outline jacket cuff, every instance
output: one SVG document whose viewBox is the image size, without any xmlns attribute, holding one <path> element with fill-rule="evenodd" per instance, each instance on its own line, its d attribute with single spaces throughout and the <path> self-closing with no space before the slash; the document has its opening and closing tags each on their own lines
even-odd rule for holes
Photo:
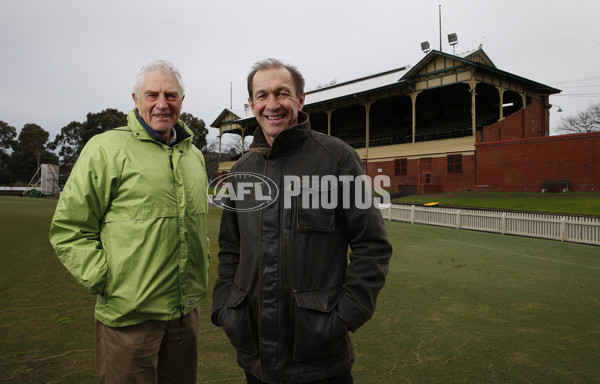
<svg viewBox="0 0 600 384">
<path fill-rule="evenodd" d="M 216 292 L 218 291 L 213 291 L 213 298 L 212 296 L 213 301 L 211 311 L 211 318 L 210 316 L 211 321 L 215 326 L 220 327 L 218 320 L 220 311 L 223 309 L 226 298 L 226 295 L 223 294 L 222 291 Z"/>
<path fill-rule="evenodd" d="M 338 313 L 339 315 L 349 327 L 352 332 L 355 332 L 361 326 L 368 321 L 370 317 L 356 301 L 355 301 L 346 295 L 343 296 L 338 305 Z"/>
<path fill-rule="evenodd" d="M 211 317 L 211 321 L 215 326 L 220 327 L 218 320 L 221 309 L 217 309 L 216 311 L 212 312 Z"/>
<path fill-rule="evenodd" d="M 106 284 L 105 280 L 103 280 L 95 284 L 90 284 L 90 282 L 84 281 L 80 281 L 81 284 L 85 287 L 89 294 L 96 295 L 104 295 Z"/>
</svg>

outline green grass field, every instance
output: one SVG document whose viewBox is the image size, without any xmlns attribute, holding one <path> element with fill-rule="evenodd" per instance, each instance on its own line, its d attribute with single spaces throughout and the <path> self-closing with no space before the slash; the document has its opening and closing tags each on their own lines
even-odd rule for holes
<svg viewBox="0 0 600 384">
<path fill-rule="evenodd" d="M 570 192 L 566 193 L 516 192 L 484 192 L 461 191 L 453 192 L 406 196 L 392 200 L 394 202 L 408 204 L 423 204 L 431 202 L 438 202 L 442 205 L 461 207 L 472 207 L 496 209 L 565 214 L 588 215 L 600 216 L 600 192 Z"/>
<path fill-rule="evenodd" d="M 356 384 L 407 383 L 600 383 L 600 247 L 404 223 L 386 223 L 394 249 L 388 281 L 379 298 L 378 309 L 373 318 L 353 335 L 357 357 L 353 370 Z M 94 298 L 87 295 L 58 261 L 48 241 L 49 223 L 57 201 L 51 200 L 0 196 L 0 383 L 94 383 L 93 320 Z M 208 319 L 210 300 L 209 296 L 202 302 L 203 328 L 200 345 L 199 383 L 244 383 L 243 373 L 236 364 L 234 351 L 221 330 L 213 326 Z M 209 213 L 211 252 L 215 260 L 218 251 L 217 234 L 221 211 L 212 207 Z M 216 260 L 211 267 L 211 283 L 215 277 Z"/>
</svg>

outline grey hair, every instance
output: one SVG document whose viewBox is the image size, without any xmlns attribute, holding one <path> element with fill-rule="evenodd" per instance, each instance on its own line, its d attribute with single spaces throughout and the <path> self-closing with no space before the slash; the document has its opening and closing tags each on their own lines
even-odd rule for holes
<svg viewBox="0 0 600 384">
<path fill-rule="evenodd" d="M 176 80 L 180 90 L 182 96 L 186 95 L 185 94 L 185 90 L 183 82 L 179 71 L 173 64 L 168 61 L 164 60 L 157 60 L 143 66 L 136 77 L 135 81 L 133 85 L 133 92 L 138 98 L 140 92 L 143 85 L 145 75 L 150 72 L 157 71 L 163 71 L 171 74 Z"/>
<path fill-rule="evenodd" d="M 283 68 L 289 71 L 293 79 L 296 90 L 296 95 L 299 99 L 304 92 L 305 81 L 302 75 L 295 66 L 288 64 L 284 64 L 279 59 L 269 58 L 264 60 L 257 62 L 252 66 L 251 71 L 248 75 L 247 80 L 247 87 L 249 96 L 252 101 L 252 91 L 253 93 L 252 85 L 253 79 L 256 73 L 262 70 L 274 68 Z"/>
</svg>

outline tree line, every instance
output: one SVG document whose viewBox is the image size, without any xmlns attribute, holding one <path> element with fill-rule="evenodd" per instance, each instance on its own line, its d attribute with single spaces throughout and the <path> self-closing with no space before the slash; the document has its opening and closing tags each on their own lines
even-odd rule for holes
<svg viewBox="0 0 600 384">
<path fill-rule="evenodd" d="M 127 114 L 115 109 L 109 108 L 97 113 L 88 113 L 84 122 L 73 121 L 63 127 L 53 141 L 49 141 L 49 133 L 37 124 L 25 124 L 18 134 L 16 129 L 5 122 L 0 120 L 0 185 L 27 185 L 41 164 L 54 164 L 59 165 L 62 185 L 65 181 L 86 143 L 95 135 L 127 124 Z M 207 145 L 207 135 L 208 131 L 203 120 L 196 117 L 189 113 L 182 113 L 180 119 L 185 122 L 194 134 L 193 144 L 202 151 L 206 158 L 208 177 L 215 178 L 218 166 L 218 157 L 214 152 L 214 143 Z"/>
</svg>

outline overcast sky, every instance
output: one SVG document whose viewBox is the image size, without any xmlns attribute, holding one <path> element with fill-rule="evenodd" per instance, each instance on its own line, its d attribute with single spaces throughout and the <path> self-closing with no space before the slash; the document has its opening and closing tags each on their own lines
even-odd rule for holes
<svg viewBox="0 0 600 384">
<path fill-rule="evenodd" d="M 95 1 L 71 0 L 0 0 L 0 85 L 0 119 L 20 130 L 27 123 L 35 123 L 50 132 L 50 141 L 70 121 L 84 121 L 87 113 L 113 108 L 126 112 L 133 108 L 131 85 L 142 64 L 161 58 L 173 62 L 181 71 L 186 88 L 183 110 L 211 124 L 224 108 L 242 109 L 246 101 L 245 78 L 252 64 L 269 56 L 296 65 L 305 76 L 308 90 L 335 80 L 342 82 L 408 65 L 415 66 L 424 56 L 419 46 L 422 41 L 429 41 L 432 48 L 440 50 L 439 4 L 441 8 L 442 51 L 452 53 L 446 35 L 458 33 L 457 53 L 472 50 L 480 45 L 499 69 L 563 90 L 562 94 L 550 97 L 550 102 L 563 108 L 562 114 L 551 108 L 551 127 L 561 119 L 600 101 L 600 0 L 506 0 L 502 1 L 460 0 L 415 1 L 393 0 L 306 0 L 300 1 L 270 0 L 156 1 L 111 0 Z M 217 129 L 209 129 L 212 139 L 217 135 Z"/>
</svg>

